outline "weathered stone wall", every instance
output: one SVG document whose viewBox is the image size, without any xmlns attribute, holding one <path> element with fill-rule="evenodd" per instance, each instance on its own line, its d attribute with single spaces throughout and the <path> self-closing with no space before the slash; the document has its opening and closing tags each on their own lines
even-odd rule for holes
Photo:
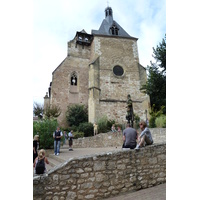
<svg viewBox="0 0 200 200">
<path fill-rule="evenodd" d="M 95 86 L 95 81 L 98 86 L 99 90 L 99 98 L 95 98 L 92 92 L 90 95 L 90 99 L 88 106 L 89 108 L 89 115 L 94 115 L 95 119 L 89 118 L 89 121 L 92 122 L 96 121 L 104 115 L 106 115 L 109 119 L 113 120 L 113 119 L 119 123 L 124 123 L 126 114 L 126 107 L 127 95 L 130 94 L 133 101 L 134 112 L 142 119 L 145 119 L 145 110 L 147 110 L 149 116 L 150 101 L 149 97 L 140 91 L 141 83 L 144 83 L 146 79 L 145 75 L 146 71 L 139 66 L 139 61 L 137 45 L 137 40 L 124 38 L 95 36 L 91 46 L 91 61 L 96 60 L 99 56 L 99 72 L 98 76 L 89 76 L 89 83 L 94 83 Z M 122 67 L 125 73 L 121 76 L 116 76 L 113 72 L 113 68 L 117 65 Z M 90 102 L 97 102 L 95 103 L 91 103 Z M 93 97 L 93 101 L 91 100 Z M 96 112 L 96 114 L 92 113 Z"/>
<path fill-rule="evenodd" d="M 116 133 L 108 132 L 110 133 L 102 133 L 98 134 L 94 137 L 89 137 L 74 139 L 73 142 L 73 147 L 77 148 L 81 148 L 94 147 L 94 148 L 99 147 L 117 147 L 122 146 L 123 142 L 122 137 L 122 132 Z M 167 142 L 166 141 L 166 129 L 164 128 L 150 128 L 154 142 L 155 143 Z"/>
<path fill-rule="evenodd" d="M 52 83 L 51 90 L 51 99 L 50 103 L 59 106 L 61 110 L 61 113 L 58 119 L 60 126 L 65 127 L 66 125 L 66 119 L 65 115 L 67 108 L 68 105 L 73 104 L 83 104 L 87 106 L 88 104 L 88 67 L 90 52 L 90 47 L 84 47 L 84 50 L 81 45 L 76 45 L 76 42 L 77 41 L 73 40 L 68 43 L 68 56 L 61 64 L 53 73 Z M 76 71 L 77 77 L 77 86 L 75 86 L 71 85 L 71 74 Z"/>
<path fill-rule="evenodd" d="M 95 35 L 93 40 L 91 46 L 85 46 L 77 44 L 75 38 L 68 43 L 68 55 L 60 65 L 54 70 L 52 79 L 50 103 L 59 106 L 61 110 L 61 114 L 58 118 L 58 122 L 60 126 L 67 127 L 65 114 L 68 106 L 71 104 L 81 104 L 88 105 L 89 122 L 95 122 L 105 114 L 109 119 L 114 120 L 118 123 L 125 123 L 127 94 L 130 94 L 133 101 L 134 112 L 142 119 L 146 119 L 145 111 L 146 109 L 149 116 L 150 102 L 149 96 L 140 91 L 141 85 L 146 79 L 146 70 L 139 65 L 139 59 L 137 45 L 137 39 L 132 39 L 117 37 L 103 37 Z M 113 72 L 113 68 L 117 65 L 122 67 L 125 73 L 121 76 L 116 76 Z M 76 71 L 77 77 L 77 86 L 71 86 L 71 74 Z M 47 103 L 45 100 L 45 107 Z"/>
<path fill-rule="evenodd" d="M 47 177 L 43 176 L 37 176 L 33 178 L 33 199 L 36 200 L 74 200 L 78 199 L 82 200 L 89 199 L 102 199 L 108 197 L 114 196 L 118 194 L 150 187 L 166 182 L 166 145 L 164 142 L 163 144 L 151 145 L 139 150 L 121 150 L 105 153 L 77 158 L 64 163 L 54 169 L 52 169 Z"/>
</svg>

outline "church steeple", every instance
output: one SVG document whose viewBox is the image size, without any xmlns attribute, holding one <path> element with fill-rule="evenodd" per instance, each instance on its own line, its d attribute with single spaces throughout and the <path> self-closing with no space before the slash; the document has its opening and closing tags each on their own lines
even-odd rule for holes
<svg viewBox="0 0 200 200">
<path fill-rule="evenodd" d="M 112 23 L 113 21 L 113 12 L 111 7 L 107 7 L 105 10 L 105 19 L 106 19 L 108 23 Z"/>
<path fill-rule="evenodd" d="M 105 18 L 102 22 L 101 26 L 100 26 L 99 30 L 92 30 L 92 35 L 104 35 L 118 37 L 124 37 L 133 38 L 116 22 L 113 18 L 113 12 L 112 8 L 108 5 L 107 6 L 105 9 Z"/>
</svg>

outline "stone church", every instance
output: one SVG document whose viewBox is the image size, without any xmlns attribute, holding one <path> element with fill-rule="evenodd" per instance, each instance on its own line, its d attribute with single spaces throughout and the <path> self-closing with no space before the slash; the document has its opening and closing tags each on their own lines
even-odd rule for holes
<svg viewBox="0 0 200 200">
<path fill-rule="evenodd" d="M 130 94 L 133 102 L 133 110 L 140 118 L 145 120 L 149 114 L 150 104 L 149 96 L 141 92 L 140 88 L 147 81 L 146 69 L 140 65 L 138 51 L 137 42 L 138 38 L 132 37 L 113 19 L 113 12 L 111 7 L 107 7 L 105 10 L 105 17 L 100 26 L 99 30 L 92 30 L 90 35 L 83 30 L 79 32 L 77 31 L 74 39 L 68 42 L 68 55 L 52 73 L 52 81 L 44 99 L 44 107 L 48 104 L 60 106 L 62 112 L 58 118 L 58 122 L 62 127 L 66 126 L 66 119 L 65 114 L 68 106 L 74 104 L 85 104 L 88 108 L 89 122 L 93 123 L 103 116 L 107 116 L 108 119 L 114 120 L 118 123 L 126 123 L 126 109 L 127 95 Z"/>
</svg>

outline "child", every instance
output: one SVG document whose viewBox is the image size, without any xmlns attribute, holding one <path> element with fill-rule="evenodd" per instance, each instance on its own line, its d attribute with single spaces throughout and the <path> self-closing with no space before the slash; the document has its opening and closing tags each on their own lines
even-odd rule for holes
<svg viewBox="0 0 200 200">
<path fill-rule="evenodd" d="M 49 162 L 47 158 L 45 156 L 45 150 L 43 149 L 41 149 L 38 154 L 38 157 L 36 157 L 34 162 L 33 167 L 35 168 L 34 172 L 36 175 L 36 168 L 38 161 L 40 161 L 44 159 L 44 172 L 42 173 L 46 173 L 47 171 L 45 166 L 45 162 L 47 164 L 49 164 Z"/>
<path fill-rule="evenodd" d="M 115 124 L 113 124 L 111 128 L 111 131 L 114 132 L 112 133 L 117 132 L 115 128 Z"/>
<path fill-rule="evenodd" d="M 113 124 L 111 128 L 111 132 L 112 131 L 114 136 L 117 136 L 117 130 L 115 128 L 115 124 Z"/>
</svg>

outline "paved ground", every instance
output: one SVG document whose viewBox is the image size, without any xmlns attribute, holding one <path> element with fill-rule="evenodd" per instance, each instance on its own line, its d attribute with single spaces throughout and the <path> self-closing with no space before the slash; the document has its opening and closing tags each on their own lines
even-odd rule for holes
<svg viewBox="0 0 200 200">
<path fill-rule="evenodd" d="M 45 166 L 47 166 L 47 170 L 49 170 L 55 166 L 70 159 L 71 158 L 80 157 L 85 155 L 89 155 L 99 153 L 122 150 L 121 149 L 121 147 L 114 147 L 94 148 L 76 148 L 72 150 L 74 151 L 69 151 L 67 146 L 64 145 L 61 149 L 60 151 L 61 151 L 59 156 L 55 156 L 53 150 L 49 150 L 46 152 L 48 160 L 49 160 L 50 164 Z M 115 197 L 109 198 L 106 199 L 109 200 L 157 200 L 165 200 L 166 198 L 166 184 L 163 184 L 149 188 L 140 190 L 136 192 L 133 192 L 122 195 L 119 195 Z"/>
<path fill-rule="evenodd" d="M 160 184 L 162 185 L 155 186 L 150 188 L 144 189 L 135 192 L 127 193 L 129 194 L 120 195 L 110 198 L 105 199 L 108 200 L 166 200 L 166 184 Z"/>
<path fill-rule="evenodd" d="M 53 150 L 50 150 L 46 152 L 48 160 L 49 160 L 50 164 L 51 165 L 46 165 L 48 170 L 62 162 L 64 162 L 70 159 L 71 158 L 75 158 L 87 155 L 91 155 L 93 154 L 106 152 L 115 151 L 121 150 L 121 147 L 113 147 L 95 148 L 73 148 L 73 151 L 69 151 L 68 146 L 66 146 L 64 145 L 60 150 L 60 154 L 57 156 L 55 156 Z"/>
</svg>

